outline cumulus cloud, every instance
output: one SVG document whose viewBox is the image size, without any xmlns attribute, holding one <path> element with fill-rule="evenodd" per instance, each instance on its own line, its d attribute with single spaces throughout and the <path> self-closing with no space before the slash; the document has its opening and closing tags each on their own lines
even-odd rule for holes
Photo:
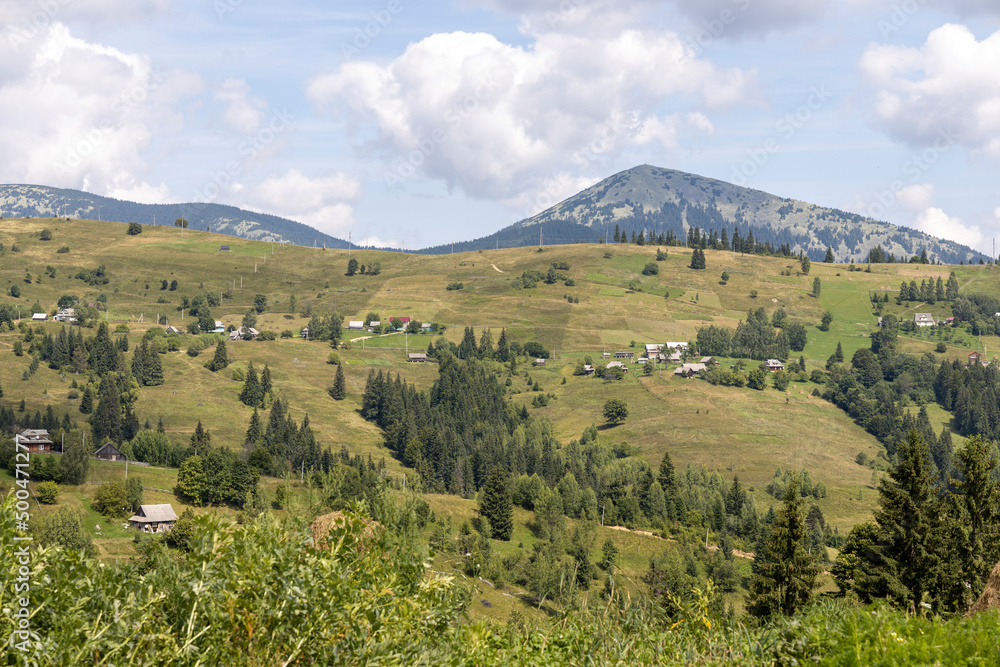
<svg viewBox="0 0 1000 667">
<path fill-rule="evenodd" d="M 925 44 L 919 48 L 884 45 L 871 45 L 858 63 L 860 74 L 870 93 L 869 101 L 875 125 L 888 135 L 912 145 L 927 146 L 941 141 L 943 132 L 955 136 L 958 142 L 972 151 L 1000 158 L 1000 79 L 996 75 L 1000 62 L 1000 31 L 979 42 L 966 26 L 948 24 L 931 32 Z"/>
<path fill-rule="evenodd" d="M 13 68 L 0 71 L 0 153 L 6 157 L 0 164 L 0 180 L 33 183 L 83 189 L 100 194 L 118 193 L 157 199 L 162 198 L 163 186 L 150 186 L 141 179 L 147 167 L 142 155 L 156 133 L 178 127 L 181 115 L 175 110 L 177 101 L 199 90 L 198 77 L 169 75 L 154 68 L 147 58 L 76 38 L 64 25 L 57 23 L 23 45 L 0 40 L 0 63 L 14 63 Z"/>
<path fill-rule="evenodd" d="M 985 242 L 985 237 L 978 226 L 967 226 L 962 219 L 950 216 L 940 208 L 934 207 L 928 207 L 917 215 L 912 224 L 915 229 L 937 237 L 948 239 L 975 248 L 979 247 Z"/>
<path fill-rule="evenodd" d="M 245 205 L 253 210 L 281 216 L 301 222 L 331 235 L 342 235 L 354 221 L 351 203 L 359 198 L 361 193 L 360 181 L 355 177 L 342 173 L 310 177 L 295 169 L 290 169 L 286 174 L 270 177 L 249 190 L 245 198 Z"/>
<path fill-rule="evenodd" d="M 215 100 L 226 105 L 222 118 L 230 130 L 241 133 L 249 133 L 257 128 L 264 116 L 266 109 L 266 104 L 262 99 L 250 97 L 250 87 L 244 79 L 226 79 L 217 89 L 214 94 Z"/>
<path fill-rule="evenodd" d="M 717 109 L 754 99 L 755 71 L 722 69 L 694 57 L 676 35 L 628 30 L 611 37 L 594 37 L 554 32 L 539 36 L 530 49 L 505 44 L 488 34 L 455 33 L 437 34 L 410 45 L 402 55 L 388 63 L 353 62 L 311 80 L 307 94 L 320 107 L 338 113 L 366 140 L 361 148 L 387 160 L 387 181 L 401 181 L 416 173 L 444 181 L 478 198 L 509 200 L 537 190 L 539 181 L 565 170 L 579 174 L 596 161 L 615 157 L 632 145 L 653 143 L 666 152 L 674 149 L 687 137 L 698 137 L 711 132 L 711 123 L 699 109 Z M 663 105 L 686 108 L 683 112 L 663 113 Z"/>
</svg>

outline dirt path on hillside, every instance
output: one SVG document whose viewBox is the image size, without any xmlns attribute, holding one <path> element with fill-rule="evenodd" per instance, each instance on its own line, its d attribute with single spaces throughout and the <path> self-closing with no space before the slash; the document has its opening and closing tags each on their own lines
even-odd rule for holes
<svg viewBox="0 0 1000 667">
<path fill-rule="evenodd" d="M 620 526 L 605 526 L 606 528 L 644 536 L 665 541 L 677 541 L 672 539 L 665 539 L 650 531 L 635 529 L 630 529 Z M 754 560 L 755 554 L 751 552 L 745 552 L 737 549 L 733 549 L 733 555 L 737 557 L 750 560 Z M 708 550 L 715 551 L 719 549 L 718 545 L 713 544 L 708 546 Z"/>
<path fill-rule="evenodd" d="M 496 271 L 500 273 L 504 273 L 504 271 L 500 270 L 496 265 L 491 263 L 491 265 Z"/>
</svg>

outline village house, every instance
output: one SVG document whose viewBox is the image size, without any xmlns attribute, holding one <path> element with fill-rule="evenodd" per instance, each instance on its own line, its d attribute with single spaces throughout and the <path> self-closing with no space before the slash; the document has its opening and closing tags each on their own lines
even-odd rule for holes
<svg viewBox="0 0 1000 667">
<path fill-rule="evenodd" d="M 686 342 L 669 341 L 664 344 L 664 349 L 680 350 L 684 350 L 686 351 L 688 347 L 688 343 Z"/>
<path fill-rule="evenodd" d="M 34 313 L 32 316 L 32 321 L 47 321 L 48 317 L 47 313 Z"/>
<path fill-rule="evenodd" d="M 220 252 L 229 252 L 230 250 L 230 246 L 228 245 L 221 245 L 220 248 Z"/>
<path fill-rule="evenodd" d="M 177 327 L 171 325 L 166 327 L 166 333 L 173 335 L 179 335 L 183 332 Z"/>
<path fill-rule="evenodd" d="M 536 358 L 534 361 L 534 365 L 537 367 L 544 367 L 545 365 L 545 359 L 541 358 Z"/>
<path fill-rule="evenodd" d="M 408 361 L 411 363 L 422 363 L 427 361 L 427 357 L 426 353 L 408 353 Z"/>
<path fill-rule="evenodd" d="M 667 362 L 679 364 L 682 363 L 683 359 L 681 352 L 674 352 L 667 356 Z"/>
<path fill-rule="evenodd" d="M 368 327 L 369 331 L 374 331 L 380 328 L 381 326 L 381 321 L 379 320 L 372 320 L 371 322 L 370 320 Z"/>
<path fill-rule="evenodd" d="M 973 351 L 968 354 L 968 361 L 969 365 L 981 364 L 986 365 L 988 364 L 983 357 L 979 352 Z"/>
<path fill-rule="evenodd" d="M 628 369 L 624 363 L 620 361 L 610 361 L 607 365 L 608 369 L 616 368 L 620 368 L 623 373 L 627 373 Z"/>
<path fill-rule="evenodd" d="M 138 512 L 128 520 L 130 525 L 146 533 L 162 533 L 170 531 L 174 526 L 178 518 L 170 504 L 157 504 L 155 505 L 141 505 Z"/>
<path fill-rule="evenodd" d="M 607 352 L 603 352 L 602 355 L 602 359 L 607 359 L 611 357 L 611 353 Z"/>
<path fill-rule="evenodd" d="M 927 313 L 915 313 L 914 318 L 915 325 L 919 327 L 934 326 L 936 323 L 931 314 Z"/>
<path fill-rule="evenodd" d="M 28 453 L 35 453 L 52 451 L 53 445 L 48 431 L 44 429 L 27 429 L 15 435 L 15 442 L 17 445 L 26 446 Z"/>
<path fill-rule="evenodd" d="M 305 326 L 307 327 L 303 327 L 300 331 L 300 334 L 303 339 L 308 340 L 310 336 L 310 330 L 308 326 Z"/>
<path fill-rule="evenodd" d="M 348 321 L 348 330 L 364 330 L 364 321 Z"/>
<path fill-rule="evenodd" d="M 75 311 L 73 308 L 67 308 L 58 311 L 56 315 L 53 318 L 54 321 L 69 323 L 76 322 Z"/>
<path fill-rule="evenodd" d="M 631 359 L 635 357 L 635 353 L 630 351 L 623 352 L 615 352 L 614 355 L 616 359 L 623 359 L 621 358 Z"/>
<path fill-rule="evenodd" d="M 229 337 L 231 341 L 245 340 L 248 336 L 252 340 L 256 340 L 259 335 L 259 331 L 252 327 L 244 328 L 242 326 L 230 332 Z"/>
<path fill-rule="evenodd" d="M 779 370 L 784 370 L 785 366 L 782 362 L 776 359 L 769 359 L 765 362 L 766 366 L 766 370 L 770 372 L 775 372 Z"/>
<path fill-rule="evenodd" d="M 217 320 L 214 322 L 215 326 L 211 333 L 225 333 L 226 329 L 222 321 Z"/>
<path fill-rule="evenodd" d="M 663 350 L 663 345 L 659 344 L 646 344 L 645 347 L 647 357 L 652 357 L 659 354 Z"/>
<path fill-rule="evenodd" d="M 684 364 L 676 369 L 675 368 L 674 375 L 685 377 L 689 379 L 699 372 L 706 370 L 707 366 L 702 363 L 691 363 L 689 364 Z"/>
<path fill-rule="evenodd" d="M 710 356 L 706 356 L 701 358 L 700 363 L 709 366 L 720 366 L 719 362 L 714 359 L 714 358 Z"/>
<path fill-rule="evenodd" d="M 595 367 L 589 364 L 585 364 L 583 367 L 584 375 L 589 376 L 595 374 Z"/>
<path fill-rule="evenodd" d="M 94 453 L 94 457 L 99 460 L 108 461 L 125 461 L 129 458 L 119 450 L 113 443 L 109 441 Z"/>
</svg>

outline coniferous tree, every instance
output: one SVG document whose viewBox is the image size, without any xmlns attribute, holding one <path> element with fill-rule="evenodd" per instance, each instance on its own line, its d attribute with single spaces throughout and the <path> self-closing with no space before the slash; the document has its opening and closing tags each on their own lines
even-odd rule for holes
<svg viewBox="0 0 1000 667">
<path fill-rule="evenodd" d="M 255 408 L 245 437 L 244 447 L 247 452 L 251 452 L 262 439 L 264 434 L 263 425 L 257 408 Z"/>
<path fill-rule="evenodd" d="M 159 354 L 153 346 L 149 346 L 146 361 L 146 376 L 144 384 L 147 386 L 157 386 L 164 383 L 164 378 L 162 364 Z"/>
<path fill-rule="evenodd" d="M 834 356 L 835 361 L 839 363 L 843 363 L 844 357 L 842 346 L 840 341 L 838 341 L 837 347 L 835 351 Z"/>
<path fill-rule="evenodd" d="M 918 608 L 925 594 L 929 594 L 936 604 L 940 602 L 937 596 L 943 586 L 942 578 L 947 565 L 944 552 L 942 521 L 942 506 L 934 480 L 927 444 L 916 430 L 912 429 L 906 439 L 898 446 L 895 465 L 879 484 L 879 506 L 874 514 L 877 526 L 875 540 L 865 551 L 866 560 L 855 580 L 854 588 L 862 600 L 889 598 L 899 605 L 913 609 Z"/>
<path fill-rule="evenodd" d="M 813 557 L 807 553 L 805 543 L 808 531 L 802 512 L 802 504 L 797 481 L 794 477 L 786 489 L 783 507 L 778 513 L 768 536 L 757 553 L 753 566 L 753 577 L 746 610 L 759 618 L 779 614 L 792 615 L 811 600 L 818 570 Z"/>
<path fill-rule="evenodd" d="M 100 443 L 108 439 L 118 443 L 122 442 L 122 415 L 120 399 L 120 392 L 117 382 L 112 374 L 108 374 L 101 380 L 97 406 L 90 420 L 95 442 Z"/>
<path fill-rule="evenodd" d="M 211 446 L 211 434 L 203 428 L 201 421 L 199 420 L 190 441 L 190 445 L 198 454 L 203 456 L 207 453 Z"/>
<path fill-rule="evenodd" d="M 330 396 L 335 400 L 339 401 L 344 399 L 346 395 L 345 380 L 343 369 L 343 364 L 338 364 L 337 371 L 335 377 L 334 384 L 330 387 L 329 392 Z"/>
<path fill-rule="evenodd" d="M 477 357 L 478 349 L 474 335 L 474 330 L 470 327 L 465 327 L 464 332 L 463 339 L 459 347 L 459 358 L 464 359 L 473 359 Z"/>
<path fill-rule="evenodd" d="M 270 369 L 266 363 L 260 377 L 260 387 L 262 395 L 262 398 L 272 393 L 273 389 Z M 342 366 L 342 364 L 338 364 L 338 366 Z"/>
<path fill-rule="evenodd" d="M 93 410 L 93 401 L 94 399 L 91 385 L 88 384 L 84 390 L 79 408 L 80 412 L 84 414 L 91 414 Z"/>
<path fill-rule="evenodd" d="M 956 299 L 959 294 L 959 285 L 955 273 L 951 272 L 945 287 L 945 298 L 950 301 Z"/>
<path fill-rule="evenodd" d="M 828 247 L 824 258 L 824 263 L 835 263 L 835 258 L 831 247 Z"/>
<path fill-rule="evenodd" d="M 659 469 L 658 480 L 665 493 L 669 496 L 673 495 L 676 491 L 676 484 L 675 469 L 669 454 L 669 452 L 665 452 L 660 464 Z"/>
<path fill-rule="evenodd" d="M 246 405 L 253 407 L 259 406 L 262 402 L 263 394 L 252 360 L 248 366 L 246 377 L 243 388 L 240 395 L 240 400 Z"/>
<path fill-rule="evenodd" d="M 510 358 L 510 354 L 509 345 L 507 340 L 505 328 L 501 330 L 501 334 L 498 340 L 495 355 L 497 360 L 503 363 L 507 363 Z"/>
<path fill-rule="evenodd" d="M 948 573 L 962 575 L 952 578 L 953 582 L 949 588 L 951 607 L 963 612 L 976 598 L 985 585 L 992 568 L 1000 559 L 1000 481 L 996 474 L 999 465 L 993 445 L 979 436 L 971 436 L 957 456 L 960 480 L 952 480 L 955 490 L 948 507 L 948 529 L 953 567 L 947 569 Z"/>
<path fill-rule="evenodd" d="M 486 482 L 480 503 L 479 513 L 489 520 L 493 539 L 508 541 L 512 535 L 513 527 L 513 506 L 508 488 L 507 476 L 500 467 L 496 466 L 492 470 Z"/>
<path fill-rule="evenodd" d="M 223 339 L 217 343 L 213 359 L 210 368 L 214 373 L 227 367 L 230 363 L 226 346 L 226 341 Z"/>
<path fill-rule="evenodd" d="M 822 287 L 821 282 L 819 277 L 815 277 L 813 282 L 812 295 L 816 298 L 820 297 Z"/>
<path fill-rule="evenodd" d="M 490 359 L 494 357 L 494 352 L 491 333 L 489 329 L 484 329 L 481 336 L 478 348 L 478 357 L 484 359 Z"/>
</svg>

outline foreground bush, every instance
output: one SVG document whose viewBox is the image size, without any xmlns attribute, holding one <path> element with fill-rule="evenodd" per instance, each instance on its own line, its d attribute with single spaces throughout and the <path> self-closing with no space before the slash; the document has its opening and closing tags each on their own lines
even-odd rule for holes
<svg viewBox="0 0 1000 667">
<path fill-rule="evenodd" d="M 196 518 L 186 551 L 171 551 L 155 538 L 146 540 L 135 562 L 106 566 L 80 552 L 56 547 L 34 550 L 31 567 L 31 653 L 27 657 L 15 648 L 13 614 L 16 609 L 15 502 L 11 495 L 0 506 L 0 632 L 10 664 L 67 665 L 362 665 L 367 664 L 444 665 L 644 665 L 679 664 L 724 665 L 828 664 L 833 665 L 994 665 L 1000 661 L 996 638 L 1000 633 L 1000 616 L 991 611 L 969 619 L 910 616 L 883 606 L 857 607 L 831 599 L 811 606 L 795 617 L 760 626 L 719 619 L 711 606 L 712 586 L 672 605 L 668 618 L 663 605 L 613 591 L 609 600 L 597 594 L 560 618 L 532 627 L 513 616 L 508 623 L 459 623 L 468 595 L 451 578 L 431 576 L 407 530 L 366 531 L 366 522 L 355 513 L 331 531 L 330 547 L 316 550 L 306 525 L 284 525 L 266 516 L 242 527 L 209 516 Z"/>
</svg>

